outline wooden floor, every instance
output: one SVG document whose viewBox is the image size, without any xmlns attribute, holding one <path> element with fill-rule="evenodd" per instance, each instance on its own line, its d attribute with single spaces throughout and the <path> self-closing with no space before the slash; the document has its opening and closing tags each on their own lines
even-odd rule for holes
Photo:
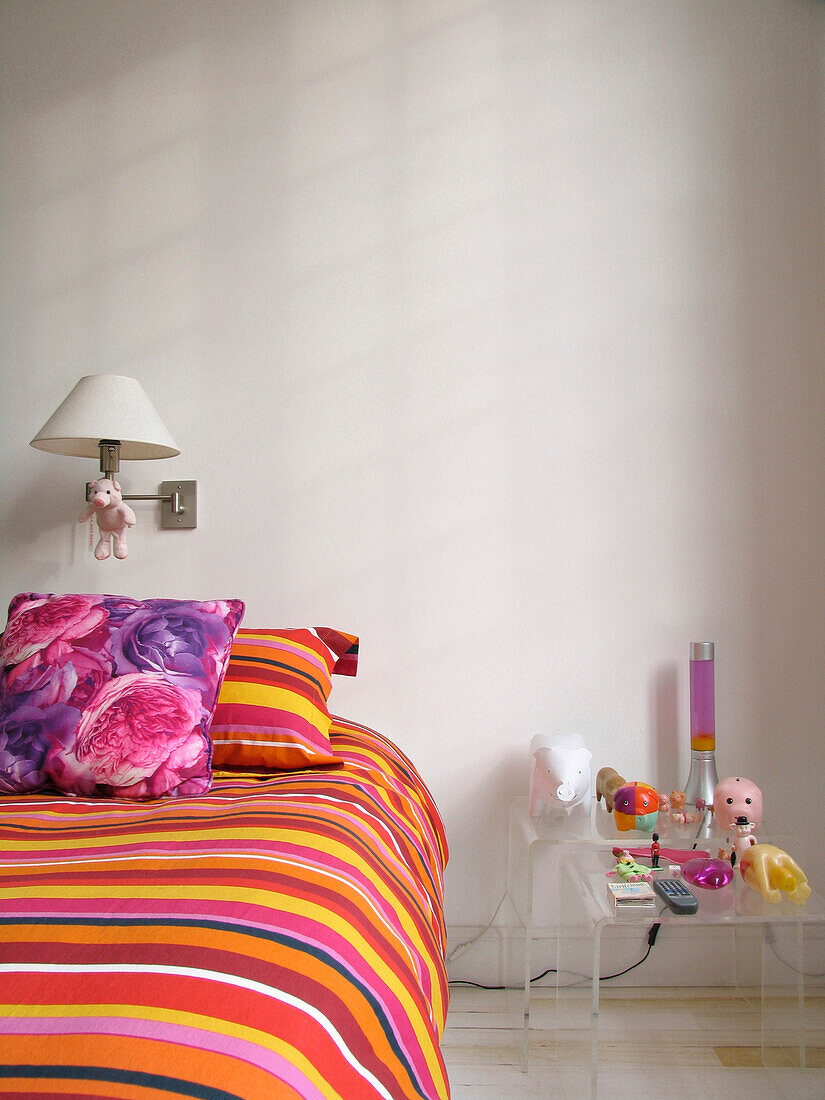
<svg viewBox="0 0 825 1100">
<path fill-rule="evenodd" d="M 745 1100 L 820 1100 L 825 1097 L 825 989 L 819 988 L 805 1000 L 805 1068 L 800 1068 L 798 1034 L 788 1027 L 793 1007 L 779 997 L 768 1005 L 764 1035 L 759 995 L 729 989 L 707 990 L 616 989 L 602 991 L 599 1033 L 599 1096 L 615 1100 L 664 1100 L 672 1095 L 738 1096 Z M 583 1100 L 590 1096 L 590 1000 L 585 992 L 565 991 L 557 1015 L 554 993 L 537 990 L 532 999 L 529 1067 L 526 1073 L 521 1070 L 523 995 L 520 991 L 485 991 L 454 985 L 443 1045 L 454 1100 L 520 1100 L 538 1097 Z"/>
</svg>

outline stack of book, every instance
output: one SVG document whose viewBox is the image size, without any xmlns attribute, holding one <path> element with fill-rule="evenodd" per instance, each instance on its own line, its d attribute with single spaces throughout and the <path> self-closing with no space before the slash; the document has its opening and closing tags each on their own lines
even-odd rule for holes
<svg viewBox="0 0 825 1100">
<path fill-rule="evenodd" d="M 655 909 L 656 904 L 656 896 L 650 882 L 642 880 L 638 881 L 619 881 L 607 881 L 608 895 L 613 898 L 615 910 Z"/>
</svg>

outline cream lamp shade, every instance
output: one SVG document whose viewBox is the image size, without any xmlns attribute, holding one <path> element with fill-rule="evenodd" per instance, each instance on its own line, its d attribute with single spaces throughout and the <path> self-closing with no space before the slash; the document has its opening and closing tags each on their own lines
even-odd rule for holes
<svg viewBox="0 0 825 1100">
<path fill-rule="evenodd" d="M 32 440 L 30 446 L 52 453 L 89 458 L 98 458 L 101 442 L 119 444 L 121 458 L 128 460 L 159 459 L 177 456 L 180 451 L 139 382 L 131 377 L 103 374 L 83 376 Z"/>
</svg>

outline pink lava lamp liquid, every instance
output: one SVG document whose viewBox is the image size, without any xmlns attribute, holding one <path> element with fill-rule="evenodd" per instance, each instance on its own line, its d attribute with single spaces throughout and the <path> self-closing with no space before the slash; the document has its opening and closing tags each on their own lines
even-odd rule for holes
<svg viewBox="0 0 825 1100">
<path fill-rule="evenodd" d="M 710 752 L 716 749 L 713 643 L 693 643 L 691 647 L 690 674 L 690 734 L 691 750 L 695 752 Z"/>
<path fill-rule="evenodd" d="M 714 666 L 714 642 L 693 642 L 690 648 L 690 727 L 691 753 L 690 772 L 685 788 L 686 804 L 695 806 L 698 800 L 708 806 L 712 804 L 715 787 L 718 781 L 715 757 L 716 738 L 715 733 Z M 702 829 L 709 829 L 709 814 L 703 821 Z"/>
</svg>

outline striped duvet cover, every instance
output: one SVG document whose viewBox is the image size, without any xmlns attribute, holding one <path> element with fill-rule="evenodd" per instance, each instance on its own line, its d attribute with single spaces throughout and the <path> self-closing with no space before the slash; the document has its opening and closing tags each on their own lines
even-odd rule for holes
<svg viewBox="0 0 825 1100">
<path fill-rule="evenodd" d="M 216 774 L 213 790 L 203 797 L 136 804 L 38 795 L 0 797 L 0 1097 L 110 1097 L 132 1100 L 166 1097 L 373 1100 L 377 1098 L 446 1098 L 450 1094 L 439 1046 L 447 1007 L 441 874 L 447 851 L 442 826 L 428 791 L 407 759 L 385 737 L 337 719 L 330 740 L 343 765 L 309 772 Z"/>
</svg>

